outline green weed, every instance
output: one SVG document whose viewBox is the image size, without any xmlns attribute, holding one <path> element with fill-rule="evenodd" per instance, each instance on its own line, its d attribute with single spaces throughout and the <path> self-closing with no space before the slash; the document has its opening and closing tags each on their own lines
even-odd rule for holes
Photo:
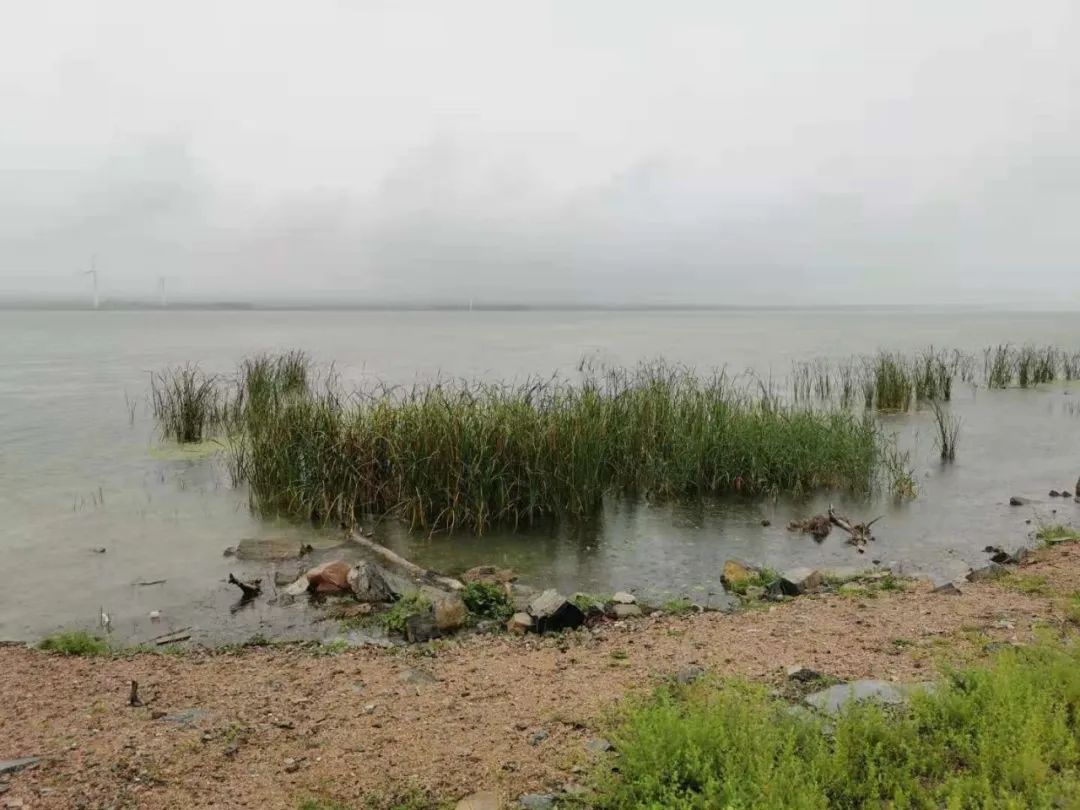
<svg viewBox="0 0 1080 810">
<path fill-rule="evenodd" d="M 514 611 L 513 605 L 504 587 L 495 583 L 475 582 L 467 584 L 461 594 L 463 600 L 470 613 L 475 617 L 505 621 L 513 615 Z"/>
<path fill-rule="evenodd" d="M 45 651 L 67 656 L 95 657 L 109 654 L 110 647 L 107 641 L 100 637 L 84 631 L 68 631 L 48 636 L 39 642 L 38 648 Z"/>
</svg>

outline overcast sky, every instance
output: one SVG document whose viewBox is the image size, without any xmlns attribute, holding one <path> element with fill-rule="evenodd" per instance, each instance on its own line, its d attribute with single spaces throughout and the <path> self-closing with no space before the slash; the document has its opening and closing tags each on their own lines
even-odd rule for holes
<svg viewBox="0 0 1080 810">
<path fill-rule="evenodd" d="M 732 303 L 1080 303 L 1080 4 L 1073 0 L 890 0 L 635 2 L 268 0 L 161 2 L 146 0 L 36 0 L 6 5 L 0 20 L 0 293 L 87 294 L 89 280 L 76 274 L 97 254 L 103 295 L 155 295 L 160 276 L 175 296 L 331 296 L 335 298 Z"/>
</svg>

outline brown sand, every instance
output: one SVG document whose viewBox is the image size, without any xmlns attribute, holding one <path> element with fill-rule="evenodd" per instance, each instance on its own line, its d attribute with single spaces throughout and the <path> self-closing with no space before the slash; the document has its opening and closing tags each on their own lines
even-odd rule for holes
<svg viewBox="0 0 1080 810">
<path fill-rule="evenodd" d="M 1080 587 L 1080 549 L 1061 547 L 1041 553 L 1018 574 L 1048 577 L 1048 593 L 1022 594 L 1007 582 L 964 586 L 962 596 L 931 594 L 927 586 L 869 597 L 813 596 L 737 614 L 649 618 L 555 638 L 471 637 L 425 649 L 394 651 L 364 649 L 323 657 L 303 648 L 98 659 L 62 658 L 19 647 L 0 647 L 0 759 L 42 754 L 42 764 L 0 780 L 0 807 L 51 808 L 295 808 L 302 798 L 318 795 L 360 808 L 417 789 L 450 802 L 479 789 L 494 789 L 510 799 L 524 792 L 549 792 L 583 779 L 589 760 L 584 743 L 603 732 L 604 713 L 629 691 L 646 690 L 691 664 L 721 675 L 739 675 L 779 682 L 787 665 L 800 664 L 843 678 L 925 679 L 932 676 L 937 660 L 978 657 L 989 640 L 1024 643 L 1033 639 L 1033 624 L 1063 622 L 1063 596 Z M 138 680 L 144 708 L 127 707 L 130 680 Z M 157 717 L 192 709 L 200 710 L 188 725 Z"/>
</svg>

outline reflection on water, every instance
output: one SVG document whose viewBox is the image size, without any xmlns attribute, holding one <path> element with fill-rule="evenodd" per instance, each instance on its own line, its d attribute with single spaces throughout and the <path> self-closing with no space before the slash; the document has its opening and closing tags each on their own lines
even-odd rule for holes
<svg viewBox="0 0 1080 810">
<path fill-rule="evenodd" d="M 300 346 L 322 362 L 334 361 L 346 382 L 380 377 L 399 384 L 438 374 L 510 378 L 575 369 L 583 354 L 626 365 L 657 356 L 703 368 L 721 366 L 783 376 L 793 360 L 848 356 L 885 347 L 909 351 L 931 344 L 973 350 L 992 343 L 1027 341 L 1080 348 L 1080 320 L 1074 316 L 935 313 L 580 313 L 113 313 L 6 312 L 0 320 L 0 555 L 5 575 L 0 594 L 0 638 L 32 638 L 66 625 L 93 627 L 102 606 L 112 615 L 115 635 L 141 641 L 190 624 L 198 640 L 240 640 L 255 634 L 318 637 L 328 628 L 310 626 L 311 611 L 302 603 L 285 609 L 261 600 L 230 614 L 238 593 L 224 582 L 228 573 L 272 583 L 276 568 L 291 574 L 303 563 L 246 563 L 221 555 L 243 537 L 290 535 L 324 547 L 340 541 L 336 532 L 257 519 L 248 512 L 246 492 L 233 489 L 220 459 L 160 450 L 145 404 L 149 370 L 193 359 L 211 371 L 229 371 L 243 355 Z M 718 592 L 721 563 L 730 556 L 779 567 L 798 563 L 837 568 L 867 565 L 872 559 L 913 561 L 923 569 L 951 573 L 981 560 L 984 545 L 1023 543 L 1034 517 L 1080 522 L 1080 506 L 1057 498 L 1017 509 L 1006 505 L 1012 493 L 1040 499 L 1050 489 L 1071 489 L 1080 471 L 1080 389 L 1056 383 L 1036 391 L 985 391 L 957 385 L 952 406 L 963 420 L 957 462 L 944 468 L 936 461 L 931 414 L 923 412 L 884 420 L 911 451 L 921 495 L 910 504 L 836 498 L 836 508 L 859 520 L 886 515 L 875 528 L 879 539 L 861 556 L 836 532 L 821 545 L 783 528 L 790 519 L 827 509 L 829 496 L 793 501 L 659 505 L 610 501 L 596 519 L 584 525 L 563 524 L 514 533 L 428 538 L 382 524 L 379 538 L 427 566 L 454 572 L 484 562 L 515 568 L 526 582 L 594 593 L 628 589 L 658 601 L 682 594 L 701 601 Z M 137 403 L 133 423 L 124 396 Z"/>
</svg>

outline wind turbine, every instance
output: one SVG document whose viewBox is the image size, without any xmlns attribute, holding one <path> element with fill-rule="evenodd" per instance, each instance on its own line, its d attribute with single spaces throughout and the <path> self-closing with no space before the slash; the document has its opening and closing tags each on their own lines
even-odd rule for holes
<svg viewBox="0 0 1080 810">
<path fill-rule="evenodd" d="M 160 304 L 161 308 L 163 309 L 167 308 L 166 281 L 167 277 L 165 276 L 159 276 L 158 281 Z"/>
<path fill-rule="evenodd" d="M 88 275 L 92 277 L 93 293 L 93 309 L 97 310 L 99 306 L 98 274 L 96 267 L 96 255 L 93 255 L 91 262 L 91 269 L 84 272 L 84 275 Z"/>
</svg>

